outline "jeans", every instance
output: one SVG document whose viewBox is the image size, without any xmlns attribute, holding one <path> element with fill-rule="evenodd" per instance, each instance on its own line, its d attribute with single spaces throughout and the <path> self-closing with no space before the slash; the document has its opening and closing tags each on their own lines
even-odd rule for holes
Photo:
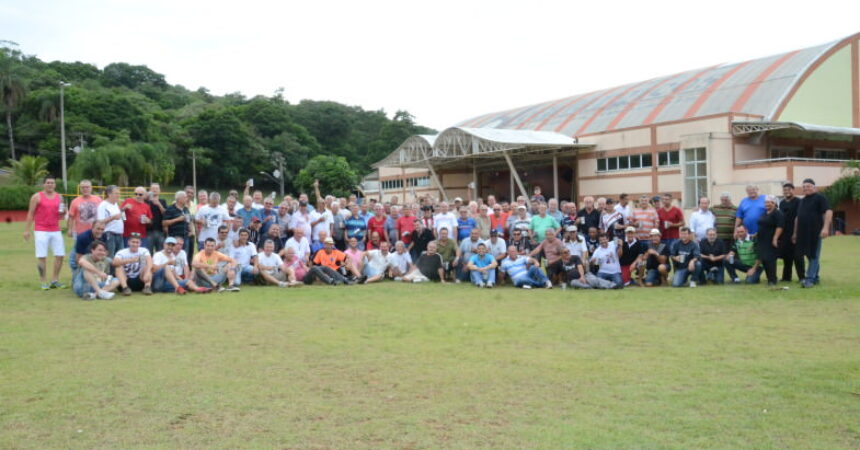
<svg viewBox="0 0 860 450">
<path fill-rule="evenodd" d="M 304 279 L 304 283 L 310 285 L 317 279 L 326 284 L 333 285 L 338 285 L 347 282 L 346 278 L 337 271 L 325 266 L 313 266 L 307 273 Z"/>
<path fill-rule="evenodd" d="M 694 271 L 689 271 L 688 264 L 684 264 L 682 268 L 676 268 L 675 275 L 672 283 L 673 287 L 680 287 L 684 285 L 687 281 L 688 277 L 691 277 L 691 281 L 695 281 L 700 280 L 702 271 L 702 265 L 700 261 L 696 261 L 694 265 Z"/>
<path fill-rule="evenodd" d="M 647 269 L 645 276 L 645 283 L 651 285 L 658 285 L 661 283 L 662 279 L 661 275 L 658 269 Z"/>
<path fill-rule="evenodd" d="M 623 282 L 622 277 L 620 273 L 612 273 L 598 272 L 597 277 L 603 280 L 605 280 L 613 283 L 615 288 L 619 288 L 623 287 Z"/>
<path fill-rule="evenodd" d="M 736 270 L 740 270 L 746 273 L 752 266 L 747 265 L 735 259 L 733 264 L 726 263 L 725 265 L 731 279 L 733 280 L 738 278 Z M 747 277 L 745 282 L 749 284 L 758 284 L 760 279 L 763 269 L 760 265 L 753 275 Z"/>
<path fill-rule="evenodd" d="M 476 270 L 472 271 L 469 271 L 472 283 L 476 285 L 483 283 L 491 284 L 495 284 L 495 277 L 496 273 L 495 269 L 485 271 L 484 273 Z"/>
<path fill-rule="evenodd" d="M 254 267 L 249 265 L 237 265 L 233 284 L 236 286 L 240 286 L 243 281 L 248 282 L 253 281 L 254 277 Z"/>
<path fill-rule="evenodd" d="M 614 289 L 619 287 L 614 281 L 610 281 L 599 277 L 588 272 L 586 272 L 585 277 L 586 281 L 582 282 L 579 278 L 571 280 L 570 285 L 575 288 L 582 289 Z"/>
<path fill-rule="evenodd" d="M 724 265 L 723 261 L 717 262 L 703 261 L 701 273 L 699 280 L 701 283 L 710 282 L 717 284 L 724 284 Z"/>
<path fill-rule="evenodd" d="M 514 280 L 512 280 L 515 287 L 519 287 L 527 284 L 536 287 L 544 287 L 547 283 L 548 279 L 540 268 L 536 266 L 531 266 L 527 271 L 526 275 Z"/>
<path fill-rule="evenodd" d="M 121 234 L 109 232 L 105 232 L 102 238 L 106 245 L 109 257 L 113 257 L 116 252 L 124 248 L 124 240 Z"/>
<path fill-rule="evenodd" d="M 163 231 L 153 229 L 148 232 L 147 240 L 149 245 L 148 247 L 152 254 L 162 250 L 163 247 L 164 235 Z"/>
<path fill-rule="evenodd" d="M 819 238 L 819 242 L 815 252 L 815 258 L 808 258 L 809 264 L 806 273 L 805 281 L 807 281 L 810 283 L 817 283 L 821 280 L 819 278 L 820 260 L 820 256 L 823 240 Z"/>
<path fill-rule="evenodd" d="M 72 290 L 77 296 L 82 298 L 86 294 L 95 292 L 91 284 L 85 279 L 84 274 L 84 270 L 79 270 L 73 275 L 72 286 Z M 104 288 L 111 280 L 111 276 L 107 279 L 98 283 L 100 288 Z"/>
</svg>

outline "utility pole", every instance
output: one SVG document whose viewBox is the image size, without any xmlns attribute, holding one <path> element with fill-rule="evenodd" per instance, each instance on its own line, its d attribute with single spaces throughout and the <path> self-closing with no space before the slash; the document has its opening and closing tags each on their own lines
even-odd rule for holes
<svg viewBox="0 0 860 450">
<path fill-rule="evenodd" d="M 275 161 L 278 166 L 278 171 L 277 169 L 280 192 L 280 196 L 284 198 L 285 190 L 285 179 L 284 164 L 285 160 L 283 155 L 279 153 L 275 153 L 274 156 Z"/>
<path fill-rule="evenodd" d="M 191 152 L 192 150 L 192 167 L 193 187 L 196 195 L 197 189 L 196 166 L 196 148 L 192 147 Z"/>
<path fill-rule="evenodd" d="M 64 193 L 67 189 L 67 171 L 66 148 L 66 142 L 64 118 L 64 88 L 72 84 L 61 81 L 59 82 L 60 92 L 60 116 L 61 138 L 61 163 L 63 187 Z"/>
</svg>

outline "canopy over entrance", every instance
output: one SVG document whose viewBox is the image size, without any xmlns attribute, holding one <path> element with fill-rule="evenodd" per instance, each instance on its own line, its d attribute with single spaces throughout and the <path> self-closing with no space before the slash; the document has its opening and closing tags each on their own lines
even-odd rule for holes
<svg viewBox="0 0 860 450">
<path fill-rule="evenodd" d="M 799 138 L 844 141 L 850 141 L 856 137 L 860 136 L 860 128 L 839 127 L 795 122 L 753 121 L 732 121 L 732 132 L 734 136 L 756 137 L 766 133 L 772 136 L 787 138 Z"/>
</svg>

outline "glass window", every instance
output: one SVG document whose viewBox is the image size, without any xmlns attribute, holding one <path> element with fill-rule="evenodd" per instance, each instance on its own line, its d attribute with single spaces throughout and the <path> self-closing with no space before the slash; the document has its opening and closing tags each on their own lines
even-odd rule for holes
<svg viewBox="0 0 860 450">
<path fill-rule="evenodd" d="M 642 167 L 644 168 L 648 167 L 652 167 L 652 156 L 649 152 L 649 154 L 642 154 Z"/>
<path fill-rule="evenodd" d="M 772 147 L 770 150 L 770 158 L 776 159 L 779 158 L 798 158 L 803 157 L 803 148 L 799 147 Z"/>
<path fill-rule="evenodd" d="M 684 149 L 685 160 L 683 165 L 684 189 L 683 204 L 685 208 L 692 208 L 696 207 L 699 198 L 707 195 L 708 191 L 707 180 L 707 171 L 706 152 L 704 148 Z M 669 152 L 668 159 L 671 163 L 672 157 L 671 153 L 674 153 L 676 158 L 679 156 L 679 152 L 674 152 Z"/>
<path fill-rule="evenodd" d="M 641 156 L 643 156 L 638 154 L 636 155 L 632 155 L 629 157 L 630 161 L 630 168 L 633 169 L 637 169 L 642 167 L 641 164 Z"/>
<path fill-rule="evenodd" d="M 815 148 L 814 154 L 816 159 L 844 160 L 849 160 L 847 151 L 843 149 L 825 149 Z"/>
<path fill-rule="evenodd" d="M 620 156 L 622 157 L 618 157 L 618 166 L 620 170 L 630 169 L 630 161 L 629 156 Z"/>
<path fill-rule="evenodd" d="M 616 158 L 608 158 L 608 170 L 617 170 L 618 168 L 618 159 Z"/>
<path fill-rule="evenodd" d="M 662 152 L 658 153 L 658 165 L 660 166 L 664 166 L 668 165 L 668 156 L 667 152 Z"/>
<path fill-rule="evenodd" d="M 599 158 L 597 161 L 597 171 L 601 172 L 602 171 L 606 171 L 607 169 L 607 160 L 604 158 Z"/>
<path fill-rule="evenodd" d="M 669 152 L 670 165 L 678 165 L 679 163 L 679 151 L 671 151 L 673 152 Z"/>
</svg>

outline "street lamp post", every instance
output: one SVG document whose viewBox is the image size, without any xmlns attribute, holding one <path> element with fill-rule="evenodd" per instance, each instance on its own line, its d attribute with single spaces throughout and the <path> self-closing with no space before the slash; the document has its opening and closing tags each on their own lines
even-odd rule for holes
<svg viewBox="0 0 860 450">
<path fill-rule="evenodd" d="M 66 149 L 66 142 L 64 118 L 64 88 L 72 84 L 61 81 L 59 82 L 60 92 L 60 110 L 61 144 L 61 160 L 62 178 L 64 191 L 67 191 L 67 172 Z"/>
</svg>

